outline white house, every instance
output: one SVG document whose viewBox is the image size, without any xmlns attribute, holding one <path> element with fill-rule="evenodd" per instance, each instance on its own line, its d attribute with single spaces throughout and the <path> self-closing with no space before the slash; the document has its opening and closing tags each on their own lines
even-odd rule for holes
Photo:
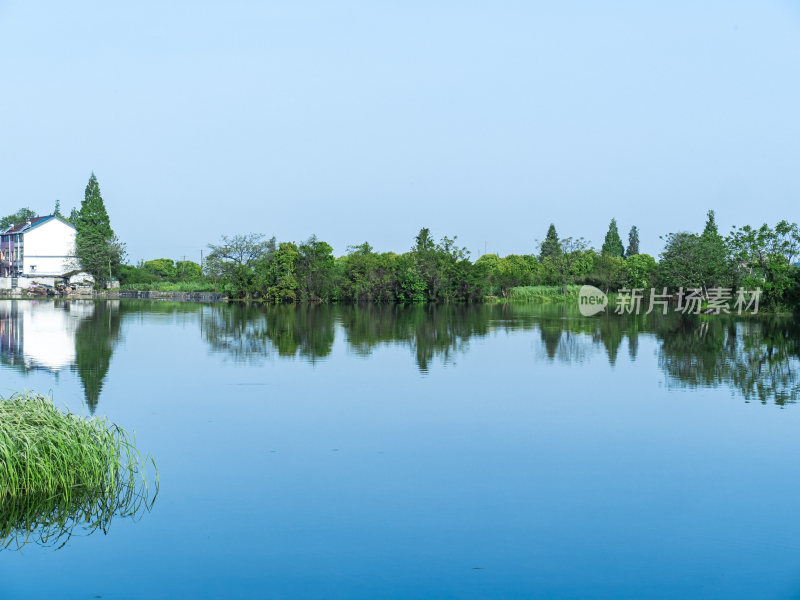
<svg viewBox="0 0 800 600">
<path fill-rule="evenodd" d="M 76 263 L 74 255 L 76 232 L 75 227 L 60 217 L 55 215 L 36 217 L 24 223 L 13 226 L 0 233 L 0 250 L 3 254 L 3 269 L 0 275 L 31 277 L 45 277 L 60 276 L 76 269 Z"/>
</svg>

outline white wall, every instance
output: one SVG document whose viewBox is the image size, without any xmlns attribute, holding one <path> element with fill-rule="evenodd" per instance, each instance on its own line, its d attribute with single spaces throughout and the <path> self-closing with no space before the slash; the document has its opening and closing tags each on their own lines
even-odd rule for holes
<svg viewBox="0 0 800 600">
<path fill-rule="evenodd" d="M 23 234 L 24 251 L 23 262 L 23 274 L 29 277 L 39 275 L 60 275 L 77 268 L 73 256 L 76 232 L 73 228 L 57 219 L 52 219 Z M 35 271 L 30 267 L 35 266 Z"/>
</svg>

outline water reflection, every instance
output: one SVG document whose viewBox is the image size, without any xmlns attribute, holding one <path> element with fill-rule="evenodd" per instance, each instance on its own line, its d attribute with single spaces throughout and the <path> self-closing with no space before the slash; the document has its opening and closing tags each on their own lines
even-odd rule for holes
<svg viewBox="0 0 800 600">
<path fill-rule="evenodd" d="M 655 345 L 659 366 L 671 387 L 726 386 L 749 401 L 772 402 L 779 405 L 794 402 L 800 389 L 800 328 L 792 319 L 764 318 L 741 320 L 719 316 L 645 315 L 623 317 L 605 314 L 587 319 L 571 308 L 558 305 L 396 306 L 340 306 L 314 305 L 265 307 L 237 305 L 206 305 L 150 301 L 60 302 L 0 301 L 0 361 L 18 370 L 45 369 L 56 372 L 68 366 L 80 377 L 90 411 L 95 411 L 124 320 L 133 316 L 180 315 L 184 322 L 199 328 L 200 337 L 212 352 L 239 362 L 258 362 L 268 358 L 299 358 L 311 363 L 331 356 L 337 338 L 345 342 L 349 352 L 366 358 L 385 344 L 407 348 L 419 371 L 426 372 L 438 361 L 445 363 L 468 351 L 470 341 L 498 332 L 532 332 L 534 341 L 534 359 L 578 365 L 600 354 L 615 369 L 621 361 L 636 362 L 643 342 Z"/>
<path fill-rule="evenodd" d="M 656 333 L 661 341 L 659 363 L 673 384 L 686 387 L 726 385 L 739 392 L 747 401 L 773 402 L 779 405 L 795 402 L 800 388 L 800 331 L 795 321 L 787 320 L 763 319 L 758 321 L 740 322 L 708 319 L 699 323 L 691 320 L 678 320 L 671 327 L 662 329 Z"/>
<path fill-rule="evenodd" d="M 7 365 L 25 373 L 36 370 L 48 371 L 57 375 L 67 367 L 77 372 L 83 388 L 87 405 L 91 413 L 95 411 L 105 378 L 108 373 L 111 357 L 118 340 L 122 313 L 119 301 L 91 302 L 81 301 L 0 300 L 0 364 Z"/>
<path fill-rule="evenodd" d="M 335 334 L 335 309 L 329 306 L 312 305 L 263 307 L 233 305 L 229 306 L 205 306 L 201 312 L 201 335 L 214 351 L 225 353 L 239 360 L 252 361 L 275 354 L 281 357 L 302 357 L 312 362 L 328 356 L 332 350 Z"/>
<path fill-rule="evenodd" d="M 29 494 L 18 497 L 5 497 L 0 500 L 0 549 L 21 550 L 25 545 L 33 543 L 40 546 L 62 548 L 74 534 L 86 536 L 100 531 L 107 534 L 113 518 L 129 518 L 138 519 L 152 510 L 157 494 L 147 489 L 146 481 L 124 476 L 121 482 L 109 489 L 74 489 L 68 497 L 47 495 Z"/>
<path fill-rule="evenodd" d="M 421 372 L 426 372 L 435 356 L 447 363 L 455 353 L 467 351 L 470 336 L 485 336 L 488 332 L 492 313 L 481 306 L 415 306 L 409 307 L 391 306 L 341 307 L 339 316 L 348 344 L 353 351 L 362 356 L 369 356 L 377 346 L 384 344 L 397 344 L 405 346 L 412 350 L 417 365 Z"/>
</svg>

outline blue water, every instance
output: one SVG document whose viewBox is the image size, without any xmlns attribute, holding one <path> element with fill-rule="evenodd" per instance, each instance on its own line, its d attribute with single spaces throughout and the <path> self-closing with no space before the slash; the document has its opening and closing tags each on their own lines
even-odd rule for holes
<svg viewBox="0 0 800 600">
<path fill-rule="evenodd" d="M 696 351 L 692 336 L 704 333 L 687 326 L 686 354 L 714 376 L 698 382 L 669 370 L 663 347 L 671 334 L 643 321 L 635 335 L 554 309 L 483 307 L 472 310 L 353 311 L 348 309 L 239 309 L 223 306 L 132 303 L 9 305 L 1 301 L 0 312 L 18 337 L 4 339 L 0 389 L 51 391 L 57 402 L 89 415 L 86 387 L 101 384 L 93 411 L 135 432 L 137 447 L 155 456 L 161 489 L 153 509 L 138 520 L 115 518 L 108 533 L 73 538 L 60 550 L 33 544 L 0 552 L 0 596 L 8 598 L 800 598 L 800 520 L 794 517 L 800 498 L 800 408 L 792 404 L 797 359 L 793 325 L 786 324 L 791 347 L 780 358 L 781 381 L 757 373 L 761 384 L 790 390 L 779 400 L 754 398 L 741 389 L 730 359 Z M 78 344 L 93 343 L 111 353 L 93 380 L 87 378 L 86 351 L 47 356 L 34 341 L 60 322 Z M 742 347 L 761 323 L 734 323 L 716 332 L 737 332 Z M 48 320 L 48 311 L 76 313 L 75 320 Z M 77 341 L 88 322 L 98 335 Z"/>
</svg>

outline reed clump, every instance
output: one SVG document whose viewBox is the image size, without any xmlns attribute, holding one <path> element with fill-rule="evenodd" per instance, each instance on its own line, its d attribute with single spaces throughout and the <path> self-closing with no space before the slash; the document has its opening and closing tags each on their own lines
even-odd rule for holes
<svg viewBox="0 0 800 600">
<path fill-rule="evenodd" d="M 87 419 L 67 411 L 60 411 L 49 397 L 33 393 L 18 393 L 6 398 L 0 398 L 0 546 L 9 546 L 16 540 L 20 546 L 32 540 L 46 544 L 70 536 L 77 525 L 90 532 L 99 529 L 106 530 L 114 515 L 131 516 L 152 508 L 158 488 L 157 470 L 151 457 L 143 458 L 126 432 L 116 425 L 95 417 Z M 151 464 L 155 475 L 151 493 L 146 467 Z"/>
<path fill-rule="evenodd" d="M 562 302 L 574 300 L 577 296 L 581 286 L 575 285 L 568 285 L 564 291 L 560 285 L 558 286 L 523 286 L 510 288 L 508 292 L 508 300 L 511 302 Z"/>
</svg>

